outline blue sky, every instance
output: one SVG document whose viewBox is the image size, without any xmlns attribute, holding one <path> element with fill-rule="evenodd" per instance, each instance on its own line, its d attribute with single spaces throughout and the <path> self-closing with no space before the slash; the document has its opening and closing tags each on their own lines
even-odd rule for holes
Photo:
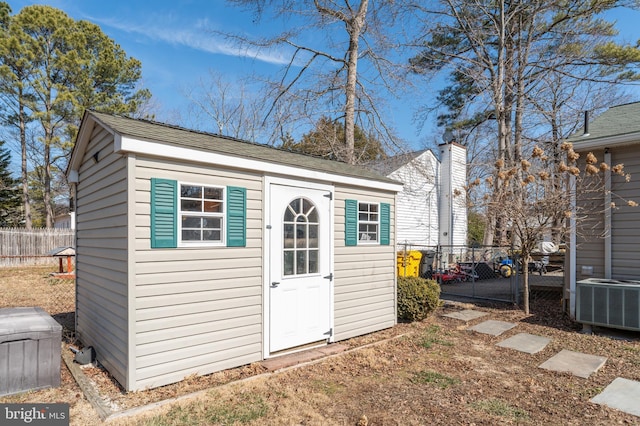
<svg viewBox="0 0 640 426">
<path fill-rule="evenodd" d="M 224 0 L 131 0 L 127 1 L 113 0 L 51 0 L 43 2 L 8 0 L 14 14 L 18 13 L 24 6 L 37 3 L 49 5 L 62 10 L 75 19 L 85 19 L 97 24 L 130 55 L 140 60 L 143 68 L 143 85 L 151 90 L 160 110 L 156 117 L 161 121 L 168 120 L 173 111 L 185 109 L 187 101 L 183 94 L 185 90 L 196 86 L 199 79 L 206 79 L 210 69 L 232 78 L 257 72 L 273 74 L 289 59 L 283 52 L 259 53 L 236 50 L 222 37 L 213 33 L 214 30 L 237 33 L 242 32 L 251 37 L 259 37 L 268 28 L 263 21 L 258 27 L 252 21 L 252 15 L 230 7 Z M 434 138 L 433 134 L 442 132 L 428 123 L 419 135 L 413 122 L 414 107 L 420 104 L 420 97 L 426 99 L 434 93 L 425 92 L 396 102 L 391 112 L 393 124 L 401 137 L 409 142 L 414 149 L 423 148 L 426 139 Z M 608 18 L 617 20 L 621 35 L 625 40 L 634 42 L 640 38 L 640 12 L 614 12 Z M 280 28 L 270 28 L 275 31 Z"/>
</svg>

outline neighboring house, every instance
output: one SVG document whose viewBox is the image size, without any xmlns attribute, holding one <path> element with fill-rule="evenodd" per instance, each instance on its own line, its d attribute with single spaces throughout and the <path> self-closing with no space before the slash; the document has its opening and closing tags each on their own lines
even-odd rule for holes
<svg viewBox="0 0 640 426">
<path fill-rule="evenodd" d="M 403 183 L 403 188 L 397 199 L 397 240 L 400 245 L 406 243 L 410 245 L 433 247 L 437 245 L 452 246 L 467 246 L 466 170 L 466 148 L 454 142 L 439 145 L 440 161 L 431 150 L 426 150 L 403 154 L 370 164 L 371 168 L 390 178 Z"/>
<path fill-rule="evenodd" d="M 585 130 L 568 139 L 584 160 L 588 152 L 592 152 L 600 162 L 604 162 L 611 166 L 622 163 L 625 171 L 632 177 L 629 182 L 622 176 L 607 172 L 606 185 L 598 201 L 590 199 L 589 203 L 598 203 L 597 209 L 588 218 L 589 235 L 578 230 L 573 221 L 566 281 L 570 315 L 585 324 L 640 330 L 640 280 L 640 218 L 640 207 L 632 207 L 616 197 L 640 202 L 640 103 L 631 103 L 610 108 L 590 123 L 585 119 Z M 578 195 L 577 203 L 581 202 Z"/>
<path fill-rule="evenodd" d="M 75 229 L 75 212 L 70 212 L 68 213 L 61 214 L 54 217 L 54 228 L 67 229 Z"/>
<path fill-rule="evenodd" d="M 140 390 L 176 382 L 191 374 L 204 374 L 244 365 L 304 347 L 320 346 L 396 325 L 395 197 L 402 185 L 364 168 L 288 152 L 269 147 L 156 123 L 87 111 L 82 121 L 67 173 L 74 186 L 76 211 L 77 336 L 83 345 L 94 347 L 98 360 L 126 390 Z"/>
</svg>

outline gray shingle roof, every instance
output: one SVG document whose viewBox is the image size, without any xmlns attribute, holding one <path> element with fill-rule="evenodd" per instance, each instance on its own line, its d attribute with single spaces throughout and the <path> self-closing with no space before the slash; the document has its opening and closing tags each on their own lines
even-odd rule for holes
<svg viewBox="0 0 640 426">
<path fill-rule="evenodd" d="M 589 141 L 609 137 L 627 135 L 636 133 L 640 133 L 640 102 L 636 102 L 612 107 L 589 123 L 589 134 L 584 137 L 582 129 L 568 139 L 571 142 L 578 144 L 583 141 Z"/>
<path fill-rule="evenodd" d="M 369 163 L 366 165 L 371 169 L 380 173 L 383 175 L 387 176 L 401 167 L 409 163 L 413 160 L 417 158 L 428 150 L 426 150 L 404 153 L 391 157 Z"/>
<path fill-rule="evenodd" d="M 134 119 L 110 114 L 88 111 L 97 121 L 102 123 L 121 135 L 143 140 L 152 141 L 180 147 L 246 158 L 329 173 L 350 176 L 365 179 L 398 184 L 399 183 L 364 167 L 302 154 L 291 152 L 265 145 L 243 141 L 228 137 L 183 128 L 162 123 L 139 119 Z"/>
</svg>

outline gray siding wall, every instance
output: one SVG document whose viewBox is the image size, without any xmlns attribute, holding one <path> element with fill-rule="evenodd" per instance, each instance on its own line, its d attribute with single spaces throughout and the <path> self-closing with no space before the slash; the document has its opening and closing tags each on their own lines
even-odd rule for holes
<svg viewBox="0 0 640 426">
<path fill-rule="evenodd" d="M 127 257 L 127 204 L 126 159 L 113 153 L 113 136 L 100 127 L 95 127 L 79 172 L 79 183 L 76 190 L 77 232 L 76 238 L 77 250 L 76 266 L 77 276 L 77 331 L 80 341 L 87 346 L 93 346 L 100 361 L 120 383 L 125 384 L 127 379 L 127 285 Z M 98 160 L 95 164 L 92 155 L 99 151 Z"/>
<path fill-rule="evenodd" d="M 394 326 L 397 320 L 396 307 L 396 292 L 395 277 L 396 263 L 395 244 L 396 238 L 394 226 L 396 218 L 394 203 L 395 194 L 336 186 L 335 203 L 335 230 L 334 241 L 335 247 L 334 266 L 335 270 L 334 291 L 334 308 L 335 340 L 341 340 Z M 391 204 L 391 225 L 390 246 L 372 245 L 345 246 L 344 221 L 344 199 L 353 199 L 365 202 L 382 202 Z"/>
<path fill-rule="evenodd" d="M 624 164 L 625 173 L 631 174 L 631 180 L 627 183 L 624 176 L 612 175 L 612 201 L 617 205 L 611 212 L 611 229 L 605 229 L 604 214 L 604 195 L 600 194 L 598 200 L 588 195 L 589 201 L 582 200 L 583 204 L 588 203 L 589 207 L 584 213 L 589 215 L 578 224 L 576 255 L 576 280 L 592 277 L 605 277 L 605 242 L 604 235 L 609 234 L 611 238 L 611 248 L 612 274 L 611 279 L 640 279 L 640 246 L 638 242 L 640 238 L 640 208 L 627 206 L 624 200 L 630 199 L 640 203 L 640 145 L 630 147 L 610 148 L 612 166 L 620 163 Z M 593 275 L 582 275 L 582 266 L 593 267 Z M 600 162 L 604 157 L 604 150 L 593 151 Z M 580 195 L 577 199 L 580 205 Z"/>
<path fill-rule="evenodd" d="M 262 208 L 263 178 L 258 174 L 231 172 L 210 167 L 138 158 L 136 164 L 135 201 L 135 340 L 136 389 L 159 386 L 178 381 L 191 374 L 205 374 L 262 360 Z M 203 185 L 238 186 L 247 188 L 247 247 L 238 248 L 218 247 L 160 249 L 150 249 L 150 178 L 164 178 Z"/>
<path fill-rule="evenodd" d="M 583 184 L 578 184 L 578 188 L 576 197 L 578 206 L 576 214 L 579 219 L 576 225 L 576 279 L 580 280 L 592 277 L 604 277 L 604 240 L 602 236 L 604 233 L 604 193 L 595 194 L 585 190 Z M 592 151 L 599 161 L 604 161 L 604 150 Z M 593 268 L 593 275 L 582 275 L 583 266 Z M 583 152 L 580 160 L 583 160 L 587 153 Z M 584 171 L 584 163 L 580 163 L 579 166 Z"/>
<path fill-rule="evenodd" d="M 640 279 L 640 207 L 630 207 L 623 201 L 614 199 L 618 207 L 612 213 L 612 279 Z M 640 203 L 640 144 L 632 147 L 616 148 L 611 150 L 612 165 L 623 163 L 625 172 L 631 175 L 631 180 L 627 183 L 624 177 L 616 175 L 612 177 L 612 192 L 620 197 Z"/>
</svg>

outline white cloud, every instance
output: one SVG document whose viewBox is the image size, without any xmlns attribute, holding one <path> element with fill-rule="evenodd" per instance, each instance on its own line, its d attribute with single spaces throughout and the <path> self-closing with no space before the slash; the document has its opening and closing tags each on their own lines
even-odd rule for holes
<svg viewBox="0 0 640 426">
<path fill-rule="evenodd" d="M 132 24 L 117 20 L 88 18 L 100 26 L 107 26 L 126 33 L 141 35 L 150 39 L 174 45 L 184 46 L 193 49 L 213 54 L 218 54 L 237 57 L 244 57 L 272 64 L 280 65 L 289 63 L 290 58 L 278 51 L 264 51 L 249 47 L 238 47 L 214 33 L 208 20 L 201 20 L 190 26 L 177 26 L 173 23 L 162 24 L 157 21 L 153 24 Z"/>
</svg>

